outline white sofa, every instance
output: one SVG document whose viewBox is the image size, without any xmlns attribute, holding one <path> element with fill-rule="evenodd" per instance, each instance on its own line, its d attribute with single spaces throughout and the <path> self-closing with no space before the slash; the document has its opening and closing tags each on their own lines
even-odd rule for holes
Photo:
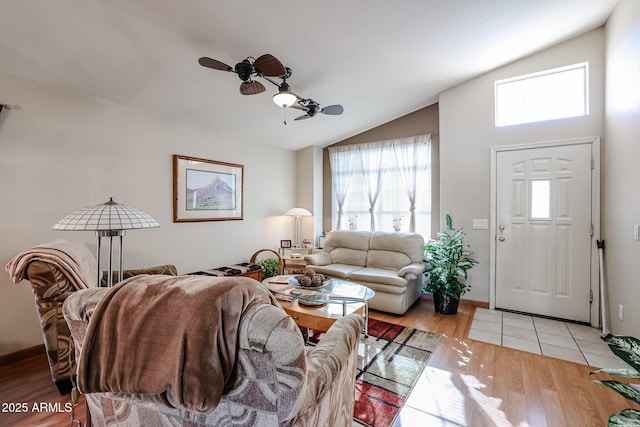
<svg viewBox="0 0 640 427">
<path fill-rule="evenodd" d="M 369 307 L 376 310 L 397 314 L 404 314 L 407 310 L 422 294 L 422 280 L 424 269 L 424 238 L 418 233 L 403 233 L 352 231 L 341 230 L 328 232 L 322 252 L 305 256 L 307 268 L 328 276 L 349 280 L 366 286 L 374 290 L 376 295 L 369 303 Z"/>
</svg>

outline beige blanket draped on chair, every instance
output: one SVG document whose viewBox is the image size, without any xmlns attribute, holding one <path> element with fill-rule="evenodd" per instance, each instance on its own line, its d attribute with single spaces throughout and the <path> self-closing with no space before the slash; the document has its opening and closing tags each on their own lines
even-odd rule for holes
<svg viewBox="0 0 640 427">
<path fill-rule="evenodd" d="M 66 277 L 75 289 L 83 289 L 89 287 L 95 286 L 97 282 L 97 261 L 87 246 L 81 243 L 61 239 L 48 243 L 35 246 L 21 252 L 11 259 L 5 268 L 14 283 L 18 283 L 26 278 L 26 269 L 30 262 L 38 260 L 45 261 L 57 266 Z"/>
</svg>

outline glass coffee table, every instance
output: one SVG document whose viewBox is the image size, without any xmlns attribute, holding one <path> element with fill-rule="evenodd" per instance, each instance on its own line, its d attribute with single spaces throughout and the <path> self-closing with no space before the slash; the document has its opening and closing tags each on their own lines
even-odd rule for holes
<svg viewBox="0 0 640 427">
<path fill-rule="evenodd" d="M 342 279 L 332 278 L 326 280 L 322 286 L 314 287 L 306 287 L 299 285 L 294 275 L 279 275 L 262 280 L 263 285 L 273 293 L 285 310 L 296 322 L 300 326 L 326 332 L 336 319 L 354 312 L 361 314 L 365 317 L 365 325 L 364 334 L 368 337 L 368 301 L 375 295 L 374 291 L 362 285 Z"/>
</svg>

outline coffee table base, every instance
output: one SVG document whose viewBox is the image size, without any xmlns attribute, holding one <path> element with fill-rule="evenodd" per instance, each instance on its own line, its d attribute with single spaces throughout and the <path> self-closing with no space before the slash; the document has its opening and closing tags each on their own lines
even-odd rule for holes
<svg viewBox="0 0 640 427">
<path fill-rule="evenodd" d="M 341 311 L 337 304 L 331 304 L 321 307 L 314 308 L 301 306 L 297 301 L 290 302 L 278 301 L 284 309 L 294 320 L 298 326 L 313 329 L 317 331 L 326 332 L 337 319 L 337 317 L 331 317 L 337 313 L 331 312 L 338 309 L 343 317 L 354 312 L 365 316 L 364 336 L 368 338 L 368 303 L 356 303 L 342 304 Z"/>
</svg>

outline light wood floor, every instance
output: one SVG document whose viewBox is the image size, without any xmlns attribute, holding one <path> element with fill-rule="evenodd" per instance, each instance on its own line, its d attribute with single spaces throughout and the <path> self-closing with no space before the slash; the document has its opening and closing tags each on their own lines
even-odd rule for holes
<svg viewBox="0 0 640 427">
<path fill-rule="evenodd" d="M 420 329 L 441 333 L 442 337 L 423 374 L 396 423 L 397 426 L 500 426 L 529 427 L 560 426 L 565 427 L 606 426 L 609 414 L 629 407 L 640 408 L 601 385 L 593 383 L 587 366 L 466 339 L 476 307 L 462 303 L 456 316 L 435 315 L 432 301 L 426 297 L 416 303 L 404 317 L 371 311 L 371 317 Z M 31 412 L 33 404 L 64 404 L 70 401 L 69 396 L 59 396 L 50 378 L 46 359 L 43 355 L 0 366 L 0 404 L 26 402 L 30 410 L 25 413 L 0 412 L 0 426 L 69 426 L 70 414 L 66 412 Z M 84 403 L 82 397 L 76 411 L 79 419 L 84 420 Z"/>
<path fill-rule="evenodd" d="M 472 340 L 467 338 L 476 307 L 462 303 L 457 315 L 449 316 L 435 313 L 432 300 L 424 296 L 404 317 L 372 312 L 371 317 L 386 321 L 442 334 L 442 338 L 395 425 L 404 427 L 421 426 L 484 426 L 543 427 L 547 426 L 568 427 L 606 426 L 609 415 L 626 408 L 640 409 L 637 405 L 602 385 L 591 382 L 594 378 L 589 373 L 593 367 Z M 608 375 L 598 374 L 599 379 L 611 379 Z"/>
</svg>

